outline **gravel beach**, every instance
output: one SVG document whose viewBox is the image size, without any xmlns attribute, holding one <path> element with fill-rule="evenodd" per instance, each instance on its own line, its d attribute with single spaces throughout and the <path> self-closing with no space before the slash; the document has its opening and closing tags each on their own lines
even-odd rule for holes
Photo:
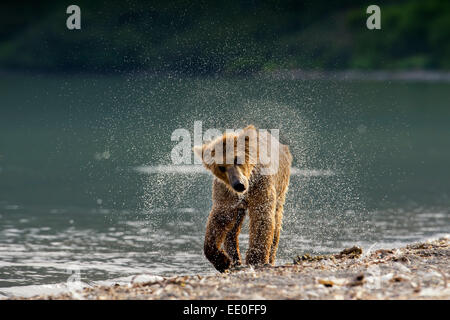
<svg viewBox="0 0 450 320">
<path fill-rule="evenodd" d="M 246 267 L 221 274 L 217 273 L 205 276 L 154 277 L 153 281 L 137 281 L 138 277 L 129 284 L 118 284 L 110 286 L 87 287 L 81 290 L 52 296 L 37 296 L 30 299 L 98 299 L 102 300 L 117 299 L 296 299 L 450 299 L 450 289 L 448 284 L 450 251 L 449 244 L 449 236 L 396 249 L 383 249 L 366 252 L 357 247 L 345 249 L 338 254 L 320 256 L 302 255 L 294 258 L 292 264 L 276 266 L 266 266 L 254 269 Z"/>
</svg>

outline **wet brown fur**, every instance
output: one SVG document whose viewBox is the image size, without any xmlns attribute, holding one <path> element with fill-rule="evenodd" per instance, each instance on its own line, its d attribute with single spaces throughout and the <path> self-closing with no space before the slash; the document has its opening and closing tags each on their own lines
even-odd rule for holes
<svg viewBox="0 0 450 320">
<path fill-rule="evenodd" d="M 238 237 L 247 211 L 250 219 L 249 226 L 249 247 L 246 257 L 246 265 L 274 264 L 279 241 L 286 193 L 288 189 L 292 156 L 287 145 L 279 144 L 279 166 L 278 171 L 270 175 L 261 174 L 261 164 L 257 161 L 250 164 L 249 157 L 248 138 L 245 147 L 245 161 L 241 164 L 228 164 L 204 163 L 205 167 L 212 172 L 214 176 L 212 196 L 213 200 L 213 206 L 208 218 L 204 246 L 204 252 L 207 258 L 221 273 L 233 266 L 241 265 Z M 227 141 L 234 141 L 236 146 L 237 135 L 227 134 L 203 146 L 194 148 L 195 153 L 202 157 L 208 148 L 214 150 L 214 146 L 220 143 L 226 146 Z M 247 189 L 242 193 L 236 192 L 230 185 L 230 176 L 239 177 Z M 248 126 L 243 130 L 244 134 L 250 130 L 257 130 L 252 126 Z M 226 172 L 219 171 L 220 166 L 226 167 Z"/>
</svg>

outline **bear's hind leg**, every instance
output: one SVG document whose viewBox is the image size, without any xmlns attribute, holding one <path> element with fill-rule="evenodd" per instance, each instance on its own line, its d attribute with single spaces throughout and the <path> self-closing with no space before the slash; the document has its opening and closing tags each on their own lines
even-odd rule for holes
<svg viewBox="0 0 450 320">
<path fill-rule="evenodd" d="M 279 242 L 281 229 L 282 225 L 283 209 L 283 204 L 278 203 L 275 214 L 275 224 L 274 235 L 270 253 L 270 257 L 269 262 L 270 264 L 274 265 Z"/>
<path fill-rule="evenodd" d="M 241 257 L 239 247 L 239 241 L 238 237 L 245 217 L 245 209 L 237 209 L 237 216 L 233 226 L 228 232 L 225 240 L 224 247 L 225 251 L 232 260 L 232 266 L 236 266 L 241 265 Z"/>
</svg>

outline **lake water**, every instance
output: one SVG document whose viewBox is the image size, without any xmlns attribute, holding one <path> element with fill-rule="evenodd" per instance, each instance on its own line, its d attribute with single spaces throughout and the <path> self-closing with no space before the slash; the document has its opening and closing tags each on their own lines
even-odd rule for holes
<svg viewBox="0 0 450 320">
<path fill-rule="evenodd" d="M 281 141 L 290 145 L 294 158 L 294 169 L 288 195 L 277 263 L 290 262 L 295 255 L 306 253 L 332 253 L 355 244 L 367 249 L 398 246 L 415 241 L 450 233 L 450 82 L 283 80 L 261 78 L 194 78 L 138 74 L 122 76 L 58 76 L 0 74 L 0 295 L 27 295 L 45 292 L 64 283 L 78 270 L 82 282 L 89 284 L 141 274 L 163 275 L 210 273 L 216 272 L 202 254 L 205 225 L 211 204 L 211 176 L 196 165 L 174 166 L 171 161 L 171 150 L 178 143 L 170 138 L 176 128 L 185 128 L 193 134 L 194 121 L 202 121 L 203 131 L 212 128 L 241 128 L 251 122 L 261 128 L 280 129 Z M 247 248 L 248 228 L 247 223 L 240 238 L 243 249 Z"/>
</svg>

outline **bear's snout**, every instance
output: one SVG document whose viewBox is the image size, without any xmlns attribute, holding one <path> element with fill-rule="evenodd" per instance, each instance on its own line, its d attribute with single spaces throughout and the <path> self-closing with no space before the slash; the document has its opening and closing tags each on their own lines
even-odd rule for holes
<svg viewBox="0 0 450 320">
<path fill-rule="evenodd" d="M 232 167 L 227 171 L 228 176 L 229 184 L 235 191 L 240 193 L 245 191 L 246 190 L 245 181 L 243 181 L 244 177 L 240 174 L 238 169 L 234 167 Z"/>
<path fill-rule="evenodd" d="M 232 184 L 232 188 L 238 192 L 242 192 L 245 191 L 245 185 L 239 181 L 236 182 Z"/>
</svg>

